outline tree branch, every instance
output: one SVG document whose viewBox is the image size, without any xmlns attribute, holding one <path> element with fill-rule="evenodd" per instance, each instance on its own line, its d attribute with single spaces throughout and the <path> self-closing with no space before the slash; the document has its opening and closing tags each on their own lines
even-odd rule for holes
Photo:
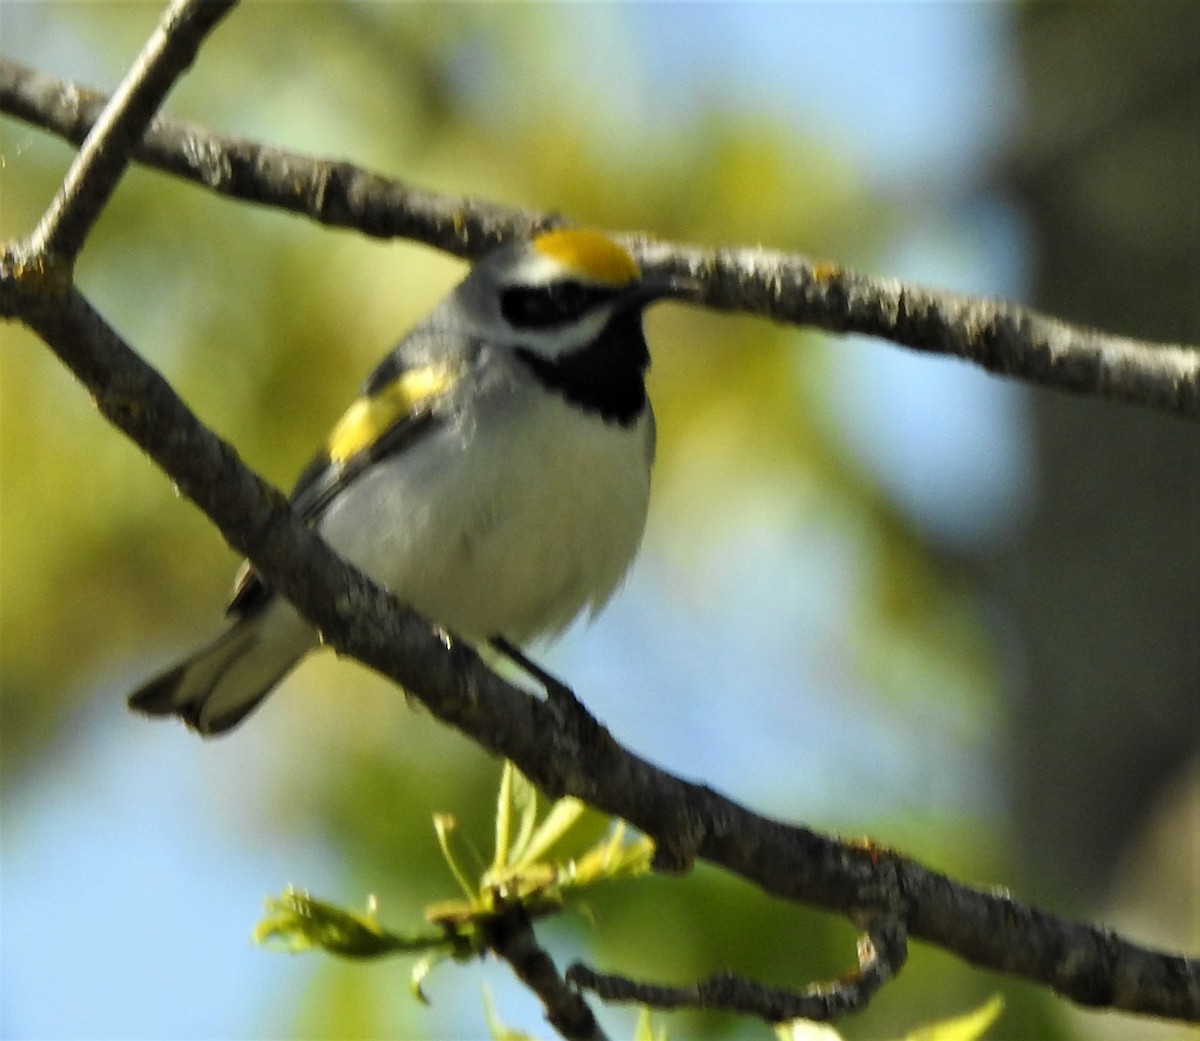
<svg viewBox="0 0 1200 1041">
<path fill-rule="evenodd" d="M 567 972 L 567 981 L 592 991 L 606 1001 L 633 1002 L 659 1009 L 699 1008 L 753 1015 L 774 1023 L 800 1019 L 829 1023 L 864 1008 L 876 991 L 899 971 L 908 956 L 903 922 L 883 916 L 873 922 L 858 942 L 858 968 L 834 980 L 812 984 L 799 992 L 767 987 L 731 973 L 721 973 L 685 987 L 638 982 L 613 974 L 599 973 L 577 962 Z"/>
<path fill-rule="evenodd" d="M 831 264 L 766 249 L 712 249 L 647 241 L 643 236 L 626 236 L 639 258 L 652 273 L 685 273 L 700 282 L 697 301 L 713 308 L 763 315 L 777 321 L 882 338 L 919 351 L 961 357 L 992 372 L 1036 384 L 1137 404 L 1200 419 L 1200 347 L 1141 341 L 1067 323 L 1008 301 L 968 296 L 870 276 Z M 136 154 L 140 161 L 227 195 L 296 212 L 321 223 L 352 228 L 380 237 L 402 236 L 472 258 L 499 241 L 554 223 L 557 217 L 428 192 L 342 162 L 306 156 L 211 133 L 197 126 L 160 117 L 154 120 Z M 105 95 L 0 59 L 0 110 L 78 143 L 103 111 Z"/>
<path fill-rule="evenodd" d="M 32 243 L 36 251 L 72 263 L 130 161 L 135 146 L 172 85 L 192 62 L 203 40 L 237 0 L 206 0 L 202 4 L 186 0 L 174 0 L 118 89 L 94 119 L 79 152 L 55 198 L 33 234 Z"/>
<path fill-rule="evenodd" d="M 348 163 L 303 155 L 245 139 L 215 134 L 195 124 L 159 116 L 151 121 L 134 154 L 145 165 L 170 173 L 229 197 L 294 212 L 328 226 L 351 228 L 379 238 L 406 237 L 464 257 L 474 257 L 510 237 L 532 232 L 553 222 L 549 218 L 479 200 L 437 194 L 367 171 Z M 39 71 L 0 57 L 0 110 L 76 144 L 83 142 L 110 98 L 105 93 Z"/>
<path fill-rule="evenodd" d="M 926 353 L 955 356 L 974 363 L 995 374 L 1014 377 L 1033 384 L 1147 406 L 1195 419 L 1200 418 L 1200 347 L 1140 341 L 1068 323 L 1006 300 L 965 295 L 868 275 L 832 264 L 761 248 L 708 250 L 696 247 L 654 243 L 640 249 L 640 258 L 650 270 L 684 271 L 706 287 L 701 301 L 711 307 L 762 314 L 778 321 L 813 325 L 837 333 L 855 333 L 881 338 Z"/>
<path fill-rule="evenodd" d="M 487 937 L 488 947 L 500 958 L 508 963 L 518 978 L 536 994 L 542 1003 L 548 1021 L 561 1036 L 571 1041 L 608 1041 L 586 1001 L 558 972 L 548 953 L 538 944 L 528 917 L 519 902 L 502 906 L 496 915 L 488 920 Z"/>
<path fill-rule="evenodd" d="M 200 424 L 166 382 L 111 329 L 73 285 L 70 265 L 56 264 L 50 248 L 56 234 L 5 244 L 0 255 L 0 315 L 17 318 L 38 333 L 88 389 L 103 415 L 146 451 L 254 565 L 336 647 L 401 684 L 438 718 L 464 732 L 487 750 L 510 759 L 552 798 L 568 793 L 636 825 L 657 841 L 659 868 L 685 869 L 697 855 L 722 866 L 773 894 L 840 913 L 859 925 L 881 921 L 903 923 L 908 934 L 952 951 L 974 964 L 1046 984 L 1076 1002 L 1200 1022 L 1200 961 L 1145 949 L 1102 929 L 1059 919 L 1006 897 L 960 885 L 897 853 L 868 844 L 847 843 L 761 817 L 709 789 L 669 775 L 621 747 L 582 706 L 536 699 L 489 672 L 471 648 L 443 637 L 339 557 L 292 514 L 285 497 L 244 466 L 233 449 Z M 708 280 L 706 295 L 727 305 L 743 291 L 776 302 L 763 313 L 808 307 L 807 294 L 855 284 L 842 273 L 809 268 L 810 284 L 778 286 L 750 254 L 698 254 L 665 245 L 642 250 L 651 263 L 677 263 Z M 91 203 L 80 205 L 78 230 L 58 233 L 66 246 L 87 233 Z M 109 192 L 116 159 L 105 174 L 79 191 Z M 203 7 L 208 0 L 191 0 L 179 9 Z M 93 145 L 101 155 L 109 146 L 102 138 Z"/>
</svg>

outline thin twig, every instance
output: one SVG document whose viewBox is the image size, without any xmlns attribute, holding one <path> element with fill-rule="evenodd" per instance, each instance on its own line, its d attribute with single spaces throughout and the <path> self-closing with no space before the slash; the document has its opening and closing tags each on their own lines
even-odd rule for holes
<svg viewBox="0 0 1200 1041">
<path fill-rule="evenodd" d="M 907 957 L 904 924 L 893 918 L 879 917 L 858 941 L 858 968 L 836 979 L 812 984 L 800 991 L 768 987 L 726 971 L 684 987 L 636 981 L 616 974 L 600 973 L 578 962 L 567 970 L 567 980 L 574 985 L 590 990 L 606 1001 L 633 1002 L 661 1010 L 689 1008 L 723 1011 L 755 1016 L 773 1023 L 802 1019 L 820 1022 L 832 1022 L 863 1009 L 881 986 L 897 974 Z"/>
<path fill-rule="evenodd" d="M 118 88 L 95 119 L 54 200 L 31 237 L 34 250 L 55 259 L 72 263 L 132 158 L 137 142 L 174 83 L 192 62 L 203 40 L 237 0 L 174 0 Z"/>
<path fill-rule="evenodd" d="M 508 963 L 518 978 L 537 995 L 542 1004 L 548 1021 L 561 1036 L 571 1041 L 608 1041 L 591 1009 L 578 991 L 561 976 L 549 955 L 538 943 L 528 916 L 519 903 L 503 905 L 487 923 L 487 943 L 495 955 Z"/>
<path fill-rule="evenodd" d="M 919 351 L 964 358 L 992 372 L 1039 385 L 1110 398 L 1200 419 L 1200 347 L 1137 340 L 1067 323 L 1005 300 L 969 296 L 870 276 L 834 264 L 763 249 L 707 249 L 625 236 L 649 270 L 688 272 L 701 286 L 695 300 L 713 308 L 763 315 L 778 321 L 882 338 Z M 354 228 L 375 236 L 404 236 L 469 258 L 498 242 L 556 222 L 557 216 L 426 191 L 340 161 L 306 156 L 212 133 L 202 128 L 161 117 L 153 121 L 136 153 L 139 160 L 230 196 L 290 210 L 329 225 Z M 74 141 L 82 139 L 102 108 L 105 95 L 0 59 L 0 110 Z"/>
</svg>

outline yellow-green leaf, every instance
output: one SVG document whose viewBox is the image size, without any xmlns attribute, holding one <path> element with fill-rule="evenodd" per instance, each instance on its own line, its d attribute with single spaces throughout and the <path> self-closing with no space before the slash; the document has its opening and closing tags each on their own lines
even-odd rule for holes
<svg viewBox="0 0 1200 1041">
<path fill-rule="evenodd" d="M 405 935 L 390 932 L 379 926 L 372 901 L 363 915 L 315 898 L 303 890 L 288 887 L 281 896 L 267 900 L 268 916 L 257 925 L 253 936 L 259 944 L 278 943 L 293 953 L 319 948 L 344 957 L 364 958 L 447 947 L 449 942 L 444 933 L 419 932 Z"/>
<path fill-rule="evenodd" d="M 631 842 L 625 842 L 626 826 L 623 821 L 618 821 L 608 842 L 599 844 L 581 856 L 575 864 L 570 883 L 581 887 L 630 875 L 640 874 L 649 870 L 654 848 L 653 842 L 648 836 L 642 836 Z"/>
<path fill-rule="evenodd" d="M 634 1034 L 634 1041 L 667 1041 L 667 1033 L 665 1025 L 656 1034 L 653 1028 L 650 1009 L 644 1006 L 640 1008 Z"/>
<path fill-rule="evenodd" d="M 551 848 L 563 839 L 568 832 L 578 823 L 587 810 L 587 805 L 573 797 L 566 797 L 555 802 L 546 816 L 529 840 L 519 859 L 514 860 L 513 867 L 520 867 L 533 863 L 547 855 Z"/>
<path fill-rule="evenodd" d="M 827 1024 L 815 1022 L 810 1020 L 798 1019 L 776 1025 L 775 1034 L 778 1041 L 842 1041 L 842 1035 L 832 1027 Z"/>
<path fill-rule="evenodd" d="M 1003 1008 L 1003 998 L 999 995 L 995 995 L 979 1008 L 965 1014 L 920 1027 L 906 1035 L 903 1041 L 977 1041 L 998 1018 Z"/>
<path fill-rule="evenodd" d="M 496 876 L 502 875 L 507 868 L 521 861 L 529 844 L 536 822 L 538 797 L 536 788 L 511 762 L 506 761 L 501 781 L 496 820 L 496 847 L 491 871 Z M 518 829 L 515 839 L 511 836 L 515 815 Z"/>
<path fill-rule="evenodd" d="M 491 869 L 491 873 L 498 873 L 508 861 L 511 837 L 513 809 L 512 802 L 512 776 L 515 769 L 510 761 L 506 760 L 503 767 L 497 801 L 494 854 Z"/>
</svg>

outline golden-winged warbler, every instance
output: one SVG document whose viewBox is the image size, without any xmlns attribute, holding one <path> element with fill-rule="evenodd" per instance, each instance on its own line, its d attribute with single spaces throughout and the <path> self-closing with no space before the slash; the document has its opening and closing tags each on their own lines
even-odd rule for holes
<svg viewBox="0 0 1200 1041">
<path fill-rule="evenodd" d="M 497 249 L 477 260 L 464 280 L 382 360 L 297 483 L 290 499 L 295 511 L 345 557 L 421 614 L 459 637 L 513 651 L 535 637 L 555 634 L 586 608 L 598 611 L 622 580 L 640 544 L 647 511 L 655 438 L 654 419 L 643 381 L 650 359 L 642 327 L 642 310 L 654 300 L 683 291 L 681 284 L 646 280 L 628 252 L 599 231 L 558 228 Z M 175 714 L 204 735 L 234 728 L 319 641 L 317 632 L 246 564 L 239 575 L 223 632 L 130 695 L 130 707 L 152 715 Z"/>
</svg>

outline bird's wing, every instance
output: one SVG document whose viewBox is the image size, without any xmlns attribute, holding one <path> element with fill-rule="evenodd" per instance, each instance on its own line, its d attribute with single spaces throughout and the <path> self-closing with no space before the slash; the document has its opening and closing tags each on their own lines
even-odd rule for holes
<svg viewBox="0 0 1200 1041">
<path fill-rule="evenodd" d="M 327 441 L 301 473 L 290 496 L 294 511 L 306 524 L 315 524 L 327 506 L 370 466 L 388 456 L 403 451 L 428 434 L 448 416 L 447 402 L 463 370 L 462 362 L 431 362 L 405 367 L 398 352 L 392 352 L 366 381 L 362 395 L 350 406 L 335 425 Z M 248 562 L 244 563 L 238 575 L 227 613 L 245 614 L 257 610 L 269 600 L 273 593 Z"/>
</svg>

